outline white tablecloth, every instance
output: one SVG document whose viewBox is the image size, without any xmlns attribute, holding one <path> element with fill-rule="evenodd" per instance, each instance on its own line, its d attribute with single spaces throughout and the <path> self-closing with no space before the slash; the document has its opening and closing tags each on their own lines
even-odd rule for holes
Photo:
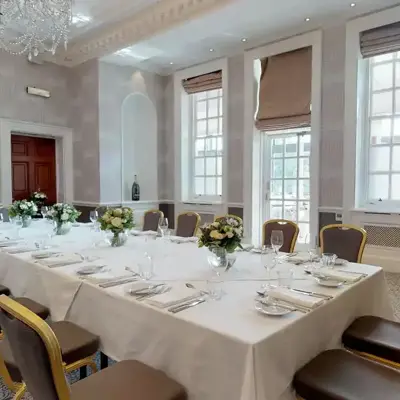
<svg viewBox="0 0 400 400">
<path fill-rule="evenodd" d="M 238 253 L 236 265 L 224 277 L 223 289 L 226 293 L 220 301 L 210 301 L 176 314 L 152 307 L 144 301 L 140 302 L 125 294 L 126 285 L 105 289 L 77 278 L 76 271 L 82 264 L 72 265 L 50 269 L 34 262 L 30 253 L 10 255 L 2 251 L 0 255 L 0 282 L 9 287 L 15 296 L 27 296 L 49 307 L 54 320 L 68 319 L 100 336 L 103 351 L 116 360 L 137 359 L 162 370 L 185 386 L 192 400 L 293 400 L 291 382 L 295 371 L 323 350 L 340 346 L 341 334 L 356 317 L 367 314 L 392 317 L 383 271 L 377 267 L 348 263 L 348 270 L 366 273 L 368 277 L 355 284 L 338 289 L 321 288 L 304 272 L 302 266 L 294 266 L 295 276 L 293 287 L 333 295 L 334 299 L 307 314 L 294 312 L 283 317 L 269 317 L 258 314 L 254 308 L 255 293 L 266 276 L 259 254 Z M 51 240 L 59 246 L 54 250 L 98 256 L 96 263 L 106 264 L 110 270 L 104 276 L 129 275 L 124 266 L 136 269 L 146 250 L 154 255 L 155 273 L 154 281 L 169 282 L 173 285 L 191 283 L 200 290 L 211 275 L 207 262 L 208 250 L 198 248 L 192 243 L 179 244 L 167 243 L 159 239 L 145 243 L 145 238 L 130 237 L 127 244 L 120 248 L 112 248 L 105 245 L 95 248 L 91 247 L 93 236 L 101 237 L 86 226 L 75 228 L 67 235 Z M 40 233 L 43 222 L 38 222 L 20 232 L 29 241 Z M 285 268 L 284 263 L 277 268 Z"/>
</svg>

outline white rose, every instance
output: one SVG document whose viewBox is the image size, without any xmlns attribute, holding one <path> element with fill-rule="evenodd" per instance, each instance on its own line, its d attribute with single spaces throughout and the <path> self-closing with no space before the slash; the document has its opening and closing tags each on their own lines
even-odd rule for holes
<svg viewBox="0 0 400 400">
<path fill-rule="evenodd" d="M 63 221 L 67 221 L 69 218 L 70 217 L 66 214 L 64 212 L 61 216 L 61 220 Z"/>
<path fill-rule="evenodd" d="M 25 204 L 21 204 L 20 207 L 20 208 L 24 210 L 28 208 L 27 207 Z"/>
</svg>

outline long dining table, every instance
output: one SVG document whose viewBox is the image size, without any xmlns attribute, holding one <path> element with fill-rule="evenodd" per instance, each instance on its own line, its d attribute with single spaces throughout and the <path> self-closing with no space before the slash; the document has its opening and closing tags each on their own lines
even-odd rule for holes
<svg viewBox="0 0 400 400">
<path fill-rule="evenodd" d="M 82 279 L 76 272 L 83 264 L 100 263 L 106 266 L 105 271 L 95 276 L 112 278 L 133 275 L 126 268 L 136 271 L 145 251 L 152 255 L 154 266 L 153 283 L 163 282 L 171 286 L 171 290 L 179 290 L 188 284 L 194 291 L 205 289 L 212 273 L 207 261 L 209 251 L 197 248 L 196 243 L 174 243 L 167 240 L 130 236 L 124 246 L 114 249 L 102 241 L 101 233 L 94 231 L 90 224 L 81 224 L 63 236 L 51 238 L 52 251 L 84 258 L 84 262 L 50 268 L 32 257 L 34 250 L 11 254 L 6 246 L 0 250 L 0 282 L 11 289 L 13 295 L 29 297 L 49 307 L 52 319 L 72 321 L 98 335 L 101 340 L 101 350 L 114 360 L 137 359 L 151 366 L 162 370 L 185 386 L 192 400 L 295 400 L 291 384 L 295 372 L 319 353 L 327 349 L 341 347 L 341 334 L 355 318 L 366 314 L 393 318 L 383 271 L 380 267 L 349 263 L 341 269 L 366 274 L 360 281 L 338 288 L 319 287 L 314 279 L 304 272 L 304 265 L 293 265 L 294 273 L 293 288 L 330 295 L 332 299 L 309 312 L 293 312 L 281 317 L 264 316 L 255 310 L 256 292 L 265 281 L 267 274 L 261 263 L 261 255 L 238 251 L 236 264 L 222 277 L 221 285 L 224 294 L 220 300 L 208 300 L 203 303 L 175 314 L 151 305 L 150 300 L 139 301 L 126 291 L 132 282 L 103 289 L 95 279 Z M 34 221 L 30 227 L 21 229 L 19 234 L 24 240 L 23 246 L 29 250 L 48 228 L 45 221 Z M 3 237 L 13 230 L 2 228 Z M 273 271 L 270 282 L 277 281 Z M 285 266 L 285 261 L 276 268 Z"/>
</svg>

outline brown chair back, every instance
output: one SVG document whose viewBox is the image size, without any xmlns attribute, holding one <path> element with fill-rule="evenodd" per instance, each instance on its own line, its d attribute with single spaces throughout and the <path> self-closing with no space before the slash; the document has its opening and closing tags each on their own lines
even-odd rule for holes
<svg viewBox="0 0 400 400">
<path fill-rule="evenodd" d="M 177 224 L 176 235 L 182 237 L 191 237 L 195 236 L 199 227 L 201 219 L 199 214 L 195 212 L 185 212 L 180 214 L 177 218 Z"/>
<path fill-rule="evenodd" d="M 100 206 L 95 209 L 97 211 L 98 215 L 98 217 L 102 217 L 105 213 L 107 211 L 107 207 L 105 206 Z"/>
<path fill-rule="evenodd" d="M 143 227 L 143 231 L 153 231 L 157 232 L 158 230 L 160 218 L 164 216 L 163 212 L 159 210 L 149 210 L 144 213 Z"/>
<path fill-rule="evenodd" d="M 216 222 L 219 222 L 217 221 L 223 218 L 231 218 L 236 220 L 239 224 L 243 226 L 243 222 L 242 218 L 241 218 L 238 216 L 232 214 L 228 214 L 224 216 L 217 216 L 215 219 Z"/>
<path fill-rule="evenodd" d="M 322 253 L 334 253 L 340 258 L 344 259 L 350 262 L 361 263 L 364 250 L 367 238 L 367 234 L 365 230 L 355 226 L 343 224 L 331 224 L 333 225 L 328 225 L 321 229 L 320 234 L 320 244 Z"/>
<path fill-rule="evenodd" d="M 31 393 L 34 399 L 47 400 L 70 400 L 70 394 L 69 387 L 65 378 L 60 347 L 55 335 L 47 323 L 28 309 L 3 294 L 0 298 L 0 322 L 4 331 L 16 363 L 27 386 L 28 391 Z"/>
<path fill-rule="evenodd" d="M 294 250 L 299 232 L 299 228 L 297 224 L 292 221 L 281 219 L 273 220 L 266 221 L 263 225 L 263 239 L 262 241 L 263 245 L 271 245 L 271 237 L 272 231 L 282 231 L 283 233 L 284 241 L 283 245 L 280 250 L 280 251 L 288 253 L 292 253 Z"/>
</svg>

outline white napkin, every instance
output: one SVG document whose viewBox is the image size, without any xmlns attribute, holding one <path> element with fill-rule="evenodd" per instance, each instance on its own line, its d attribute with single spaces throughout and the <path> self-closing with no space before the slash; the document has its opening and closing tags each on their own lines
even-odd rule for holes
<svg viewBox="0 0 400 400">
<path fill-rule="evenodd" d="M 9 247 L 18 245 L 21 241 L 22 240 L 1 240 L 0 243 L 0 247 Z"/>
<path fill-rule="evenodd" d="M 3 251 L 9 254 L 18 254 L 35 251 L 37 249 L 32 247 L 28 247 L 24 246 L 26 247 L 7 247 L 2 250 Z"/>
<path fill-rule="evenodd" d="M 308 254 L 303 253 L 299 253 L 299 254 L 291 256 L 289 254 L 287 257 L 283 257 L 284 260 L 290 263 L 303 263 L 308 262 L 310 258 Z"/>
<path fill-rule="evenodd" d="M 70 255 L 72 256 L 62 255 L 64 256 L 57 257 L 53 257 L 41 260 L 40 259 L 40 264 L 47 266 L 50 268 L 53 268 L 65 266 L 69 265 L 74 264 L 82 263 L 82 259 L 77 256 Z"/>
<path fill-rule="evenodd" d="M 158 233 L 154 231 L 147 231 L 135 230 L 131 230 L 130 233 L 131 235 L 136 236 L 151 236 L 155 235 L 155 237 Z"/>
<path fill-rule="evenodd" d="M 351 282 L 353 283 L 358 281 L 363 277 L 361 274 L 357 274 L 349 272 L 339 271 L 335 269 L 331 268 L 321 268 L 315 271 L 315 272 L 317 276 L 319 275 L 336 280 L 343 281 Z"/>
<path fill-rule="evenodd" d="M 277 288 L 268 292 L 268 296 L 276 299 L 290 302 L 297 305 L 309 308 L 315 308 L 324 303 L 324 299 L 322 299 L 295 292 L 285 288 Z"/>
<path fill-rule="evenodd" d="M 193 242 L 193 243 L 198 241 L 198 238 L 196 237 L 187 237 L 173 236 L 168 237 L 170 238 L 171 242 L 176 243 L 189 243 Z"/>
<path fill-rule="evenodd" d="M 199 297 L 201 293 L 194 290 L 185 286 L 177 286 L 179 287 L 174 287 L 169 291 L 155 296 L 148 300 L 147 303 L 159 308 L 165 308 L 170 307 L 192 300 L 194 300 Z"/>
<path fill-rule="evenodd" d="M 142 281 L 137 281 L 130 285 L 126 289 L 127 293 L 132 294 L 134 293 L 132 292 L 140 291 L 140 294 L 144 294 L 146 293 L 145 289 L 147 289 L 152 286 L 156 285 L 155 283 L 151 283 Z"/>
</svg>

